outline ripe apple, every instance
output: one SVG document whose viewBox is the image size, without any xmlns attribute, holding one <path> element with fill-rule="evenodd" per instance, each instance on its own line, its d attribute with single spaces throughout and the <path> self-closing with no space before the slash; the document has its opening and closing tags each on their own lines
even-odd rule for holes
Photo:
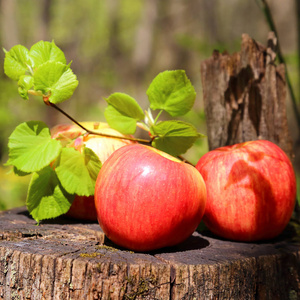
<svg viewBox="0 0 300 300">
<path fill-rule="evenodd" d="M 286 154 L 274 143 L 264 140 L 257 140 L 219 148 L 205 154 L 198 162 L 196 167 L 202 175 L 207 187 L 207 203 L 203 221 L 212 232 L 221 237 L 239 241 L 253 241 L 270 239 L 279 235 L 289 222 L 294 208 L 296 195 L 296 180 L 292 165 Z"/>
<path fill-rule="evenodd" d="M 194 167 L 170 155 L 151 147 L 139 144 L 125 146 L 114 152 L 103 165 L 97 178 L 95 192 L 95 201 L 99 224 L 108 238 L 120 246 L 137 251 L 148 251 L 177 244 L 189 237 L 197 227 L 200 222 L 204 212 L 206 200 L 206 188 L 201 175 Z"/>
<path fill-rule="evenodd" d="M 56 126 L 51 129 L 51 137 L 60 140 L 64 144 L 71 143 L 73 147 L 80 151 L 85 146 L 93 150 L 97 155 L 103 164 L 109 156 L 117 149 L 126 145 L 134 143 L 133 141 L 100 136 L 91 134 L 84 134 L 87 132 L 76 125 L 65 125 L 61 124 Z M 95 208 L 94 196 L 88 196 L 90 197 L 76 195 L 74 200 L 69 210 L 66 215 L 73 218 L 77 219 L 95 221 L 97 220 L 97 216 Z M 86 128 L 103 134 L 107 134 L 116 136 L 125 137 L 121 133 L 109 127 L 107 123 L 91 122 L 82 122 L 81 124 Z"/>
</svg>

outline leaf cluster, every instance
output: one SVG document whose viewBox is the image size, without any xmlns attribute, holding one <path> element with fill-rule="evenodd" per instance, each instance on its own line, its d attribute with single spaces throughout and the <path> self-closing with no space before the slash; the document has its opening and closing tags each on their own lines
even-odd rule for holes
<svg viewBox="0 0 300 300">
<path fill-rule="evenodd" d="M 17 45 L 13 47 L 8 51 L 4 50 L 5 54 L 4 67 L 5 74 L 10 78 L 18 82 L 18 92 L 23 99 L 28 100 L 28 94 L 39 95 L 43 96 L 43 99 L 55 104 L 62 102 L 71 97 L 78 85 L 78 81 L 75 75 L 70 68 L 70 64 L 67 65 L 65 56 L 62 50 L 56 46 L 54 42 L 50 42 L 40 41 L 32 46 L 29 51 L 25 46 Z"/>
<path fill-rule="evenodd" d="M 43 122 L 37 121 L 31 121 L 19 124 L 9 138 L 8 146 L 9 148 L 9 158 L 7 165 L 14 166 L 14 172 L 20 176 L 32 174 L 27 196 L 26 203 L 28 209 L 33 218 L 38 222 L 43 219 L 54 218 L 68 211 L 75 196 L 89 196 L 94 194 L 95 182 L 101 167 L 101 163 L 98 157 L 91 149 L 84 147 L 79 151 L 72 147 L 72 140 L 64 146 L 61 141 L 51 138 L 50 130 Z"/>
<path fill-rule="evenodd" d="M 31 174 L 32 176 L 27 195 L 26 204 L 30 213 L 37 222 L 44 219 L 56 217 L 68 211 L 75 195 L 89 196 L 94 194 L 94 188 L 96 177 L 101 167 L 101 163 L 99 159 L 90 149 L 84 148 L 82 152 L 76 150 L 51 137 L 50 130 L 43 122 L 31 121 L 18 125 L 9 138 L 8 146 L 9 150 L 9 158 L 7 165 L 13 166 L 16 174 L 21 176 Z M 14 46 L 9 51 L 5 50 L 4 71 L 7 76 L 18 83 L 18 92 L 23 99 L 28 100 L 30 94 L 42 97 L 43 101 L 56 104 L 64 101 L 71 97 L 78 84 L 76 76 L 71 70 L 63 52 L 54 42 L 40 41 L 32 46 L 29 50 L 21 45 Z"/>
<path fill-rule="evenodd" d="M 90 149 L 84 146 L 74 149 L 74 141 L 81 135 L 94 132 L 84 127 L 55 105 L 71 97 L 78 84 L 76 76 L 67 63 L 63 51 L 56 46 L 54 42 L 39 41 L 29 49 L 21 45 L 17 45 L 5 52 L 4 70 L 6 75 L 18 83 L 18 92 L 23 99 L 28 100 L 30 95 L 41 96 L 45 104 L 55 107 L 84 130 L 78 130 L 78 135 L 61 139 L 60 137 L 53 138 L 48 127 L 41 121 L 30 121 L 18 125 L 9 138 L 8 146 L 9 150 L 9 158 L 7 165 L 13 166 L 15 174 L 21 176 L 32 174 L 26 201 L 27 207 L 33 218 L 38 222 L 43 219 L 54 218 L 68 211 L 75 196 L 89 196 L 94 194 L 95 184 L 97 176 L 101 167 L 101 162 L 96 154 Z M 201 135 L 192 124 L 175 119 L 160 121 L 159 118 L 164 111 L 174 118 L 184 115 L 193 107 L 196 96 L 194 88 L 183 70 L 161 72 L 154 78 L 146 92 L 149 100 L 149 108 L 144 111 L 135 99 L 125 93 L 115 93 L 106 98 L 107 106 L 104 113 L 109 126 L 126 135 L 133 135 L 138 127 L 147 131 L 152 139 L 148 142 L 154 147 L 175 156 L 185 153 Z M 158 111 L 154 119 L 153 111 Z"/>
<path fill-rule="evenodd" d="M 150 104 L 149 108 L 145 112 L 135 99 L 128 95 L 123 93 L 115 93 L 105 99 L 108 105 L 104 113 L 107 121 L 110 126 L 124 134 L 135 134 L 137 126 L 149 132 L 152 146 L 175 156 L 185 153 L 194 143 L 199 137 L 203 137 L 192 124 L 178 120 L 170 120 L 158 121 L 162 111 L 166 112 L 172 117 L 176 117 L 184 115 L 191 110 L 194 104 L 196 93 L 184 70 L 176 70 L 174 71 L 165 71 L 157 75 L 151 83 L 146 93 Z M 154 120 L 152 111 L 159 110 L 159 112 Z"/>
</svg>

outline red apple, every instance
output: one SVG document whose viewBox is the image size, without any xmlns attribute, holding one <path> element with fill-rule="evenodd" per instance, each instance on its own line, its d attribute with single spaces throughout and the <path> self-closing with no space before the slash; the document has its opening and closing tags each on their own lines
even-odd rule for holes
<svg viewBox="0 0 300 300">
<path fill-rule="evenodd" d="M 206 188 L 201 175 L 194 167 L 181 161 L 170 155 L 151 147 L 137 144 L 122 147 L 113 153 L 102 166 L 96 182 L 95 201 L 99 224 L 108 238 L 120 246 L 137 251 L 148 251 L 177 244 L 189 237 L 197 227 L 200 222 L 204 212 L 206 199 Z"/>
<path fill-rule="evenodd" d="M 94 151 L 97 155 L 103 164 L 109 156 L 117 149 L 126 145 L 134 143 L 133 141 L 100 136 L 91 134 L 85 135 L 86 131 L 75 125 L 58 125 L 51 129 L 51 137 L 60 140 L 64 144 L 71 143 L 73 147 L 80 151 L 81 151 L 84 145 Z M 73 218 L 77 219 L 95 221 L 97 220 L 97 216 L 95 208 L 94 196 L 88 196 L 90 197 L 76 195 L 74 200 L 69 210 L 66 215 Z M 107 123 L 91 122 L 83 122 L 82 125 L 86 128 L 103 134 L 107 134 L 116 136 L 125 137 L 121 133 L 109 127 Z"/>
<path fill-rule="evenodd" d="M 212 232 L 221 237 L 239 241 L 254 241 L 274 238 L 280 234 L 289 222 L 294 208 L 296 195 L 296 181 L 294 171 L 291 162 L 284 152 L 275 144 L 265 140 L 257 140 L 219 148 L 205 154 L 197 163 L 196 167 L 202 175 L 207 187 L 207 203 L 203 221 Z"/>
</svg>

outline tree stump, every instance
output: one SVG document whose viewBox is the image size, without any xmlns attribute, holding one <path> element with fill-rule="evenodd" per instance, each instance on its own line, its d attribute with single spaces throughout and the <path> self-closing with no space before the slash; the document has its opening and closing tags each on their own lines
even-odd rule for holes
<svg viewBox="0 0 300 300">
<path fill-rule="evenodd" d="M 18 299 L 89 299 L 256 299 L 300 299 L 300 256 L 299 241 L 294 238 L 294 227 L 289 226 L 281 236 L 271 242 L 251 243 L 241 243 L 226 241 L 213 237 L 209 232 L 195 233 L 186 241 L 178 246 L 147 253 L 136 253 L 119 248 L 106 240 L 98 224 L 94 223 L 78 223 L 69 219 L 59 218 L 36 226 L 34 220 L 28 216 L 26 208 L 20 208 L 0 213 L 0 250 L 1 254 L 0 269 L 0 298 L 5 300 Z"/>
<path fill-rule="evenodd" d="M 214 52 L 212 57 L 202 62 L 201 67 L 201 76 L 207 126 L 207 132 L 210 150 L 226 145 L 230 145 L 247 141 L 261 139 L 265 139 L 273 142 L 283 149 L 290 158 L 293 159 L 293 149 L 287 121 L 286 108 L 287 87 L 285 77 L 285 68 L 282 64 L 277 66 L 275 63 L 277 41 L 273 32 L 269 33 L 267 48 L 255 41 L 246 34 L 242 34 L 242 40 L 241 51 L 232 55 L 225 53 Z"/>
</svg>

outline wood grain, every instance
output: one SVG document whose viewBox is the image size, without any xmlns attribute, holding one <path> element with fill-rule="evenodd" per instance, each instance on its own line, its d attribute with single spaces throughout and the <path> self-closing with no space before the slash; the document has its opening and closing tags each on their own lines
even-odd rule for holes
<svg viewBox="0 0 300 300">
<path fill-rule="evenodd" d="M 187 240 L 178 246 L 147 253 L 135 253 L 118 247 L 105 239 L 100 227 L 97 223 L 78 223 L 69 219 L 60 218 L 49 222 L 42 222 L 38 227 L 28 215 L 25 207 L 0 213 L 0 251 L 1 255 L 0 266 L 0 299 L 14 299 L 201 299 L 298 299 L 300 294 L 300 244 L 295 238 L 294 227 L 289 226 L 281 237 L 273 241 L 258 243 L 240 243 L 227 241 L 216 238 L 208 232 L 200 233 L 196 232 Z"/>
</svg>

